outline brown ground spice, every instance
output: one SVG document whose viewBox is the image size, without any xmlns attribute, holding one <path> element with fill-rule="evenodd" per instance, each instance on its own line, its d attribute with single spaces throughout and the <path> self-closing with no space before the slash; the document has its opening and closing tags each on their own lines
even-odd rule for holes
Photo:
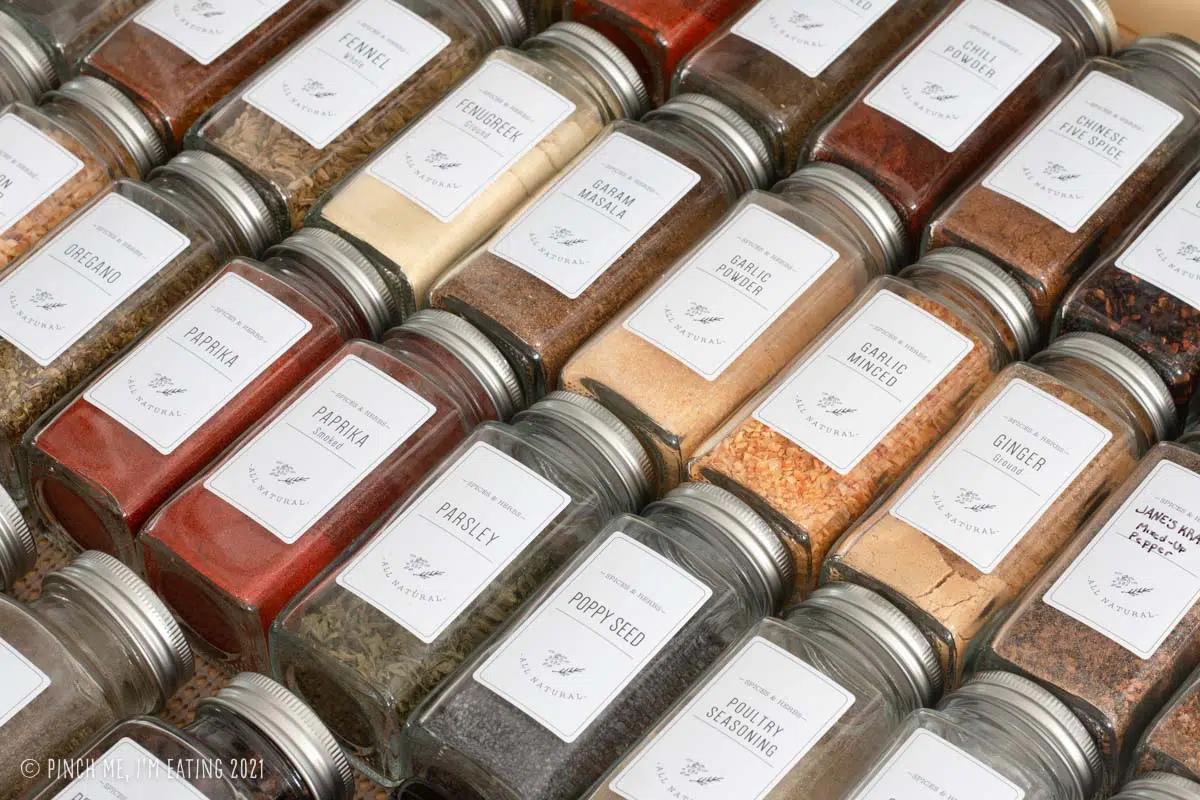
<svg viewBox="0 0 1200 800">
<path fill-rule="evenodd" d="M 1158 717 L 1147 732 L 1135 756 L 1134 765 L 1136 772 L 1163 771 L 1172 773 L 1200 782 L 1200 671 L 1193 675 L 1186 687 L 1180 691 Z"/>
</svg>

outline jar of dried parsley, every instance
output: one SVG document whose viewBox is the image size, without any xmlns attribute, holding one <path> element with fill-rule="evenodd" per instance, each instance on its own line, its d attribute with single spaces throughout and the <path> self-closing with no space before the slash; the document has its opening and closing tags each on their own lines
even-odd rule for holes
<svg viewBox="0 0 1200 800">
<path fill-rule="evenodd" d="M 526 23 L 517 0 L 355 0 L 202 116 L 185 136 L 185 147 L 211 151 L 230 161 L 258 187 L 276 212 L 285 215 L 296 229 L 316 199 L 363 162 L 417 116 L 455 86 L 496 46 L 521 40 Z M 480 105 L 476 110 L 483 117 L 488 110 Z"/>
<path fill-rule="evenodd" d="M 252 427 L 223 457 L 193 479 L 153 516 L 139 536 L 148 581 L 214 656 L 260 671 L 268 667 L 267 630 L 284 605 L 391 508 L 482 420 L 508 418 L 521 404 L 514 374 L 498 351 L 468 323 L 444 311 L 422 311 L 388 334 L 380 345 L 357 339 L 347 344 Z"/>
<path fill-rule="evenodd" d="M 652 475 L 649 459 L 633 434 L 601 405 L 578 395 L 558 391 L 516 416 L 511 424 L 484 423 L 426 478 L 405 504 L 369 536 L 357 554 L 316 581 L 281 614 L 271 629 L 270 646 L 274 674 L 313 706 L 346 746 L 356 764 L 382 784 L 395 785 L 402 777 L 401 730 L 412 709 L 615 515 L 637 511 L 651 495 Z"/>
<path fill-rule="evenodd" d="M 1105 0 L 960 0 L 929 26 L 813 137 L 807 152 L 810 159 L 840 163 L 864 174 L 890 199 L 902 216 L 914 246 L 934 211 L 1030 119 L 1049 103 L 1089 55 L 1110 53 L 1119 32 Z"/>
<path fill-rule="evenodd" d="M 1200 670 L 1197 670 L 1156 717 L 1143 736 L 1135 753 L 1131 770 L 1138 774 L 1155 771 L 1169 772 L 1200 783 Z"/>
<path fill-rule="evenodd" d="M 554 177 L 616 118 L 640 116 L 645 107 L 645 87 L 627 59 L 602 36 L 580 24 L 559 23 L 526 42 L 521 49 L 500 48 L 451 93 L 335 189 L 319 200 L 307 223 L 332 228 L 376 256 L 409 310 L 424 305 L 430 287 L 449 267 L 492 234 L 524 202 Z"/>
<path fill-rule="evenodd" d="M 745 196 L 706 237 L 569 359 L 561 374 L 564 388 L 596 397 L 629 423 L 652 448 L 663 489 L 682 481 L 686 462 L 721 423 L 779 371 L 853 301 L 869 280 L 902 264 L 906 251 L 901 223 L 885 198 L 860 176 L 838 165 L 815 164 L 804 167 L 770 193 L 755 191 Z"/>
<path fill-rule="evenodd" d="M 1123 787 L 1119 794 L 1113 796 L 1113 800 L 1200 800 L 1200 783 L 1167 773 L 1157 772 L 1141 776 L 1132 780 Z"/>
<path fill-rule="evenodd" d="M 462 261 L 431 290 L 431 304 L 461 314 L 490 336 L 518 369 L 527 397 L 538 398 L 557 385 L 562 367 L 575 350 L 699 240 L 742 193 L 769 184 L 771 174 L 758 136 L 734 111 L 705 95 L 678 96 L 638 121 L 617 121 L 577 162 L 483 248 Z"/>
<path fill-rule="evenodd" d="M 958 684 L 965 654 L 994 614 L 1013 600 L 1060 553 L 1093 509 L 1123 482 L 1149 447 L 1170 435 L 1176 418 L 1168 390 L 1150 367 L 1125 346 L 1097 334 L 1078 333 L 1063 337 L 1028 361 L 1007 366 L 978 397 L 940 444 L 921 460 L 885 504 L 846 534 L 823 564 L 822 581 L 849 580 L 881 592 L 919 625 L 938 651 L 948 687 Z"/>
<path fill-rule="evenodd" d="M 726 422 L 688 467 L 692 479 L 710 481 L 734 492 L 774 524 L 795 558 L 798 590 L 810 591 L 815 585 L 822 561 L 837 539 L 924 456 L 1010 361 L 1027 357 L 1036 349 L 1038 333 L 1032 307 L 1019 286 L 999 267 L 971 252 L 950 248 L 934 251 L 896 277 L 877 277 L 845 313 L 784 372 Z"/>
<path fill-rule="evenodd" d="M 475 800 L 515 795 L 527 800 L 577 797 L 591 786 L 723 652 L 791 595 L 791 560 L 767 524 L 733 496 L 708 484 L 687 484 L 647 507 L 641 516 L 618 515 L 482 648 L 475 651 L 412 715 L 403 733 L 402 757 L 407 773 L 448 799 Z"/>
<path fill-rule="evenodd" d="M 1195 156 L 1200 131 L 1200 45 L 1181 37 L 1166 35 L 1140 39 L 1112 58 L 1095 58 L 1080 72 L 1063 96 L 984 172 L 967 184 L 930 224 L 925 246 L 963 246 L 982 252 L 1011 271 L 1032 298 L 1040 319 L 1046 325 L 1067 288 L 1105 245 L 1109 244 Z"/>
</svg>

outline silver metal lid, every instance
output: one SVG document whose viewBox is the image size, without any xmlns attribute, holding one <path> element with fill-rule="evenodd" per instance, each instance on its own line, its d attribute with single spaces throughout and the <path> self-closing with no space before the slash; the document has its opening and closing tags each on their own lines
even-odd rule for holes
<svg viewBox="0 0 1200 800">
<path fill-rule="evenodd" d="M 335 281 L 354 301 L 370 325 L 373 338 L 378 339 L 386 331 L 400 322 L 401 315 L 397 301 L 379 271 L 354 246 L 333 232 L 317 228 L 305 227 L 266 251 L 264 258 L 283 255 L 298 254 L 313 260 L 321 266 L 328 277 Z"/>
<path fill-rule="evenodd" d="M 203 713 L 206 708 L 220 708 L 242 717 L 274 743 L 302 777 L 314 800 L 343 800 L 352 796 L 355 786 L 354 774 L 345 755 L 329 730 L 309 707 L 279 683 L 261 674 L 244 672 L 234 675 L 231 681 L 214 696 L 202 699 L 197 706 L 197 713 Z"/>
<path fill-rule="evenodd" d="M 427 337 L 450 351 L 473 373 L 483 386 L 502 420 L 508 418 L 524 405 L 524 397 L 517 375 L 503 355 L 487 337 L 466 321 L 452 313 L 433 309 L 423 309 L 413 314 L 399 327 Z"/>
<path fill-rule="evenodd" d="M 37 546 L 33 535 L 23 515 L 8 493 L 0 488 L 0 590 L 10 590 L 17 581 L 34 567 L 37 556 Z"/>
<path fill-rule="evenodd" d="M 145 175 L 166 157 L 166 147 L 145 115 L 125 94 L 104 81 L 87 76 L 78 76 L 49 93 L 49 97 L 64 97 L 83 106 L 100 119 L 110 129 L 137 164 L 140 174 Z"/>
<path fill-rule="evenodd" d="M 665 505 L 685 509 L 706 518 L 725 534 L 755 566 L 773 608 L 777 609 L 792 595 L 795 580 L 794 561 L 787 548 L 764 520 L 741 500 L 731 493 L 712 484 L 692 482 L 682 484 L 650 507 Z"/>
<path fill-rule="evenodd" d="M 1026 720 L 1037 730 L 1044 734 L 1046 743 L 1051 745 L 1071 768 L 1079 782 L 1084 797 L 1090 797 L 1096 786 L 1101 770 L 1100 753 L 1094 740 L 1083 725 L 1069 708 L 1048 691 L 1030 680 L 1010 673 L 988 670 L 975 675 L 942 704 L 952 702 L 951 697 L 971 697 L 1002 705 L 1010 711 Z"/>
<path fill-rule="evenodd" d="M 628 510 L 633 511 L 640 509 L 648 500 L 655 477 L 653 464 L 643 445 L 623 422 L 599 403 L 589 398 L 568 391 L 557 391 L 549 394 L 518 415 L 515 421 L 528 417 L 538 417 L 566 425 L 582 436 L 603 455 L 620 477 L 629 501 Z"/>
<path fill-rule="evenodd" d="M 152 671 L 159 687 L 163 704 L 190 678 L 194 670 L 193 654 L 184 634 L 165 605 L 134 572 L 112 556 L 98 551 L 85 551 L 70 564 L 47 575 L 44 586 L 68 586 L 85 594 L 120 625 Z"/>
<path fill-rule="evenodd" d="M 1188 37 L 1178 34 L 1168 33 L 1141 37 L 1130 44 L 1123 52 L 1139 50 L 1146 50 L 1158 53 L 1175 61 L 1191 71 L 1196 78 L 1200 80 L 1200 44 Z"/>
<path fill-rule="evenodd" d="M 760 133 L 730 107 L 709 96 L 693 93 L 678 94 L 662 106 L 647 113 L 643 119 L 648 121 L 660 117 L 685 118 L 699 123 L 712 132 L 725 146 L 741 166 L 750 188 L 764 188 L 772 181 L 774 173 L 773 159 Z"/>
<path fill-rule="evenodd" d="M 1037 349 L 1040 333 L 1034 309 L 1030 299 L 1009 273 L 984 256 L 964 248 L 948 247 L 929 251 L 915 266 L 930 268 L 955 276 L 969 285 L 989 300 L 1003 318 L 1016 339 L 1020 359 L 1028 358 Z"/>
<path fill-rule="evenodd" d="M 635 67 L 616 45 L 599 32 L 583 24 L 572 22 L 557 22 L 525 43 L 527 48 L 549 43 L 567 48 L 584 60 L 601 75 L 620 101 L 626 117 L 637 119 L 649 109 L 649 98 L 645 85 Z"/>
<path fill-rule="evenodd" d="M 21 84 L 27 94 L 22 97 L 0 98 L 1 104 L 11 101 L 35 102 L 58 82 L 57 74 L 49 55 L 19 21 L 0 10 L 0 59 L 12 66 L 11 77 Z"/>
<path fill-rule="evenodd" d="M 1138 777 L 1128 782 L 1119 793 L 1114 796 L 1112 800 L 1200 800 L 1200 784 L 1183 777 L 1163 772 L 1153 772 Z"/>
<path fill-rule="evenodd" d="M 812 593 L 804 605 L 819 606 L 843 617 L 878 643 L 894 660 L 907 679 L 921 706 L 929 705 L 940 693 L 943 681 L 939 659 L 930 642 L 909 618 L 879 595 L 861 586 L 845 582 L 834 582 L 821 587 Z"/>
<path fill-rule="evenodd" d="M 1107 0 L 1071 0 L 1074 5 L 1084 18 L 1098 45 L 1098 54 L 1103 55 L 1111 54 L 1115 50 L 1120 38 L 1119 26 L 1115 15 L 1111 9 Z"/>
<path fill-rule="evenodd" d="M 1132 350 L 1120 343 L 1101 334 L 1085 332 L 1067 334 L 1053 341 L 1047 349 L 1033 356 L 1029 361 L 1036 364 L 1042 356 L 1067 355 L 1085 360 L 1109 373 L 1137 400 L 1151 420 L 1159 440 L 1169 440 L 1177 422 L 1176 408 L 1169 390 L 1152 367 Z"/>
<path fill-rule="evenodd" d="M 479 4 L 499 30 L 506 45 L 517 45 L 528 35 L 529 25 L 526 14 L 518 0 L 479 0 Z"/>
</svg>

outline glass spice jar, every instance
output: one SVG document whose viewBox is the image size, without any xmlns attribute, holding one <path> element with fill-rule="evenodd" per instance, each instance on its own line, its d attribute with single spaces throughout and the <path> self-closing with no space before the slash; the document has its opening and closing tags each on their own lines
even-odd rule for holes
<svg viewBox="0 0 1200 800">
<path fill-rule="evenodd" d="M 1200 783 L 1200 670 L 1197 670 L 1150 724 L 1139 743 L 1132 762 L 1132 772 L 1139 773 L 1161 771 L 1179 775 Z"/>
<path fill-rule="evenodd" d="M 580 396 L 558 391 L 517 415 L 511 424 L 486 422 L 425 478 L 408 500 L 370 535 L 357 553 L 322 576 L 286 608 L 271 628 L 270 649 L 274 674 L 313 706 L 344 744 L 357 765 L 379 782 L 393 786 L 402 778 L 400 732 L 412 709 L 615 515 L 637 511 L 649 497 L 652 477 L 649 459 L 633 434 L 601 405 Z"/>
<path fill-rule="evenodd" d="M 562 365 L 579 346 L 699 240 L 742 193 L 769 184 L 770 172 L 759 137 L 728 107 L 703 95 L 678 96 L 639 121 L 617 121 L 562 177 L 541 192 L 519 216 L 483 248 L 462 261 L 432 289 L 430 303 L 462 315 L 489 335 L 516 366 L 528 397 L 540 397 L 557 385 Z"/>
<path fill-rule="evenodd" d="M 119 720 L 158 711 L 193 674 L 193 656 L 186 639 L 166 608 L 128 568 L 103 553 L 87 552 L 45 578 L 40 597 L 27 606 L 0 595 L 0 699 L 0 800 L 22 798 L 44 779 L 41 771 L 53 759 L 67 759 L 97 734 Z M 38 766 L 30 775 L 29 764 Z"/>
<path fill-rule="evenodd" d="M 815 132 L 807 149 L 809 159 L 836 162 L 860 172 L 881 190 L 901 213 L 914 246 L 933 212 L 1057 93 L 1089 55 L 1110 53 L 1119 33 L 1105 0 L 957 0 L 868 83 L 844 108 Z"/>
<path fill-rule="evenodd" d="M 78 775 L 66 775 L 43 786 L 30 800 L 68 800 L 87 797 L 160 798 L 166 800 L 349 800 L 354 794 L 354 775 L 340 747 L 314 713 L 283 687 L 263 675 L 245 672 L 237 675 L 215 695 L 199 700 L 194 719 L 180 729 L 148 715 L 119 723 L 92 742 L 87 750 L 75 756 L 82 765 Z"/>
<path fill-rule="evenodd" d="M 1143 211 L 1159 191 L 1194 158 L 1200 129 L 1200 46 L 1182 37 L 1166 35 L 1140 39 L 1112 58 L 1092 58 L 1053 107 L 1028 127 L 1025 133 L 938 212 L 927 231 L 925 247 L 962 246 L 982 252 L 1009 269 L 1030 294 L 1042 323 L 1047 326 L 1065 291 L 1106 245 Z"/>
<path fill-rule="evenodd" d="M 1200 783 L 1166 773 L 1148 773 L 1127 783 L 1118 794 L 1113 796 L 1113 800 L 1200 800 Z"/>
<path fill-rule="evenodd" d="M 934 251 L 896 277 L 877 277 L 838 321 L 806 349 L 791 367 L 760 391 L 716 432 L 688 467 L 691 479 L 710 481 L 738 495 L 775 527 L 794 555 L 798 591 L 814 589 L 822 561 L 834 543 L 942 437 L 1009 361 L 1027 357 L 1036 349 L 1038 333 L 1032 307 L 1020 287 L 997 266 L 970 251 L 948 248 Z"/>
<path fill-rule="evenodd" d="M 89 381 L 26 434 L 22 446 L 23 484 L 42 524 L 81 548 L 105 551 L 132 565 L 139 563 L 134 538 L 149 516 L 236 438 L 321 365 L 349 338 L 378 338 L 398 320 L 394 301 L 378 273 L 354 248 L 328 231 L 304 229 L 267 252 L 264 263 L 237 257 L 130 351 Z"/>
<path fill-rule="evenodd" d="M 618 117 L 638 117 L 645 108 L 645 89 L 629 62 L 610 42 L 584 26 L 560 22 L 526 42 L 521 49 L 498 48 L 457 88 L 341 184 L 318 201 L 307 223 L 331 228 L 369 252 L 392 281 L 406 311 L 424 305 L 430 287 L 452 264 L 478 246 Z"/>
<path fill-rule="evenodd" d="M 706 484 L 687 484 L 647 507 L 641 516 L 621 515 L 613 520 L 481 648 L 477 650 L 412 713 L 404 732 L 402 756 L 416 785 L 438 797 L 457 800 L 542 799 L 576 797 L 596 781 L 715 660 L 762 617 L 773 613 L 792 592 L 791 559 L 769 527 L 745 505 L 725 491 Z"/>
<path fill-rule="evenodd" d="M 886 503 L 848 532 L 824 562 L 821 581 L 848 580 L 880 592 L 914 620 L 937 648 L 948 687 L 959 683 L 965 651 L 994 613 L 1012 601 L 1063 548 L 1096 506 L 1120 486 L 1149 447 L 1172 433 L 1175 412 L 1166 388 L 1147 364 L 1121 344 L 1096 334 L 1074 334 L 1060 339 L 1028 361 L 1009 365 L 987 387 L 935 449 L 924 457 Z"/>
<path fill-rule="evenodd" d="M 348 343 L 252 427 L 220 459 L 194 478 L 152 517 L 139 536 L 148 582 L 166 601 L 188 629 L 216 657 L 259 672 L 268 668 L 267 633 L 282 607 L 408 492 L 482 420 L 508 418 L 521 402 L 515 378 L 501 354 L 469 324 L 445 312 L 425 311 L 414 315 L 377 344 L 359 340 Z"/>
<path fill-rule="evenodd" d="M 202 116 L 185 136 L 185 147 L 211 151 L 230 161 L 256 185 L 277 212 L 289 218 L 296 229 L 316 199 L 385 144 L 398 131 L 457 84 L 496 46 L 521 40 L 526 24 L 516 0 L 355 0 Z M 487 111 L 480 105 L 476 110 L 482 117 Z"/>
<path fill-rule="evenodd" d="M 853 301 L 869 280 L 902 264 L 906 250 L 899 220 L 885 199 L 857 174 L 833 164 L 807 165 L 770 192 L 752 192 L 739 201 L 716 227 L 637 299 L 579 349 L 562 369 L 562 387 L 596 397 L 631 425 L 651 447 L 664 491 L 683 479 L 686 462 L 726 418 L 775 375 Z"/>
<path fill-rule="evenodd" d="M 708 672 L 586 798 L 586 800 L 677 800 L 681 798 L 719 798 L 723 800 L 786 800 L 790 798 L 839 799 L 881 751 L 908 714 L 935 698 L 941 677 L 935 654 L 919 630 L 891 605 L 867 589 L 844 583 L 824 587 L 779 619 L 766 618 L 710 668 Z"/>
</svg>

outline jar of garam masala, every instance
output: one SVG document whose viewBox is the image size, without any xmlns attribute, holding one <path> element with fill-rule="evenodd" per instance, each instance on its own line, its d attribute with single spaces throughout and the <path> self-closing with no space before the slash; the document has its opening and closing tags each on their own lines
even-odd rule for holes
<svg viewBox="0 0 1200 800">
<path fill-rule="evenodd" d="M 134 538 L 151 514 L 236 438 L 321 365 L 349 338 L 378 338 L 397 320 L 395 305 L 381 277 L 355 249 L 326 230 L 304 229 L 267 252 L 263 263 L 237 257 L 128 353 L 81 387 L 67 403 L 28 432 L 21 447 L 24 484 L 43 524 L 81 548 L 105 551 L 132 565 L 139 563 Z"/>
<path fill-rule="evenodd" d="M 528 396 L 539 397 L 557 385 L 562 366 L 578 347 L 698 241 L 741 194 L 769 184 L 771 173 L 756 133 L 728 107 L 703 95 L 678 96 L 639 121 L 617 121 L 578 161 L 483 248 L 463 260 L 432 289 L 431 304 L 461 314 L 490 336 L 515 364 Z"/>
<path fill-rule="evenodd" d="M 394 505 L 482 420 L 508 418 L 521 402 L 515 377 L 500 353 L 468 323 L 445 312 L 427 311 L 416 314 L 377 344 L 359 340 L 348 343 L 250 429 L 222 458 L 192 480 L 153 516 L 139 536 L 148 581 L 211 654 L 260 672 L 267 667 L 267 630 L 283 606 Z"/>
<path fill-rule="evenodd" d="M 1132 771 L 1139 773 L 1154 771 L 1163 771 L 1183 776 L 1194 781 L 1200 781 L 1200 670 L 1197 670 L 1150 724 L 1139 743 L 1132 762 Z"/>
<path fill-rule="evenodd" d="M 874 760 L 907 715 L 935 699 L 941 678 L 935 653 L 918 629 L 886 601 L 862 587 L 841 583 L 824 587 L 780 618 L 766 618 L 708 670 L 706 674 L 586 798 L 590 800 L 674 800 L 681 797 L 709 797 L 724 800 L 793 800 L 797 798 L 840 798 Z"/>
<path fill-rule="evenodd" d="M 815 132 L 808 148 L 808 158 L 844 164 L 869 178 L 899 210 L 915 245 L 931 215 L 950 195 L 1049 102 L 1089 56 L 1110 53 L 1119 31 L 1105 0 L 958 0 L 900 53 L 834 117 Z"/>
<path fill-rule="evenodd" d="M 518 798 L 525 800 L 577 797 L 596 781 L 730 645 L 764 616 L 772 614 L 792 592 L 791 559 L 771 529 L 740 500 L 709 484 L 687 484 L 647 507 L 641 516 L 623 515 L 615 518 L 482 648 L 477 650 L 412 714 L 404 732 L 405 771 L 440 799 L 467 800 Z"/>
<path fill-rule="evenodd" d="M 452 88 L 496 46 L 514 43 L 524 37 L 525 21 L 517 0 L 354 0 L 201 117 L 185 137 L 185 147 L 214 151 L 238 167 L 297 229 L 316 198 L 369 157 L 410 121 Z"/>
<path fill-rule="evenodd" d="M 948 687 L 958 684 L 966 650 L 995 612 L 1009 603 L 1062 551 L 1089 513 L 1127 478 L 1146 449 L 1174 429 L 1174 408 L 1168 391 L 1150 367 L 1125 346 L 1098 334 L 1064 336 L 1028 361 L 1009 365 L 995 378 L 933 451 L 922 459 L 885 505 L 850 530 L 825 561 L 821 581 L 850 580 L 882 593 L 917 623 L 937 648 Z"/>
<path fill-rule="evenodd" d="M 649 497 L 652 479 L 649 459 L 633 434 L 601 405 L 578 395 L 558 391 L 516 416 L 511 424 L 486 422 L 425 478 L 411 498 L 368 537 L 357 554 L 324 575 L 291 603 L 271 627 L 270 648 L 274 674 L 312 705 L 345 745 L 355 762 L 378 781 L 393 786 L 403 777 L 399 734 L 412 709 L 557 570 L 617 514 L 637 511 Z"/>
<path fill-rule="evenodd" d="M 758 191 L 746 195 L 709 234 L 636 300 L 581 347 L 562 369 L 562 387 L 596 397 L 631 425 L 651 447 L 664 489 L 682 481 L 686 462 L 721 423 L 779 371 L 853 301 L 869 280 L 902 264 L 906 248 L 899 220 L 885 199 L 857 174 L 836 165 L 821 164 L 804 167 L 770 193 Z"/>
<path fill-rule="evenodd" d="M 1036 349 L 1038 333 L 1032 307 L 1021 289 L 998 267 L 970 251 L 949 248 L 933 252 L 898 276 L 877 277 L 839 320 L 808 347 L 791 367 L 764 388 L 723 425 L 689 465 L 691 479 L 710 481 L 737 494 L 774 526 L 793 553 L 799 591 L 813 589 L 823 560 L 837 539 L 924 456 L 1010 361 L 1027 357 Z"/>
<path fill-rule="evenodd" d="M 1167 773 L 1147 773 L 1128 782 L 1119 793 L 1113 796 L 1113 800 L 1200 800 L 1200 783 Z"/>
<path fill-rule="evenodd" d="M 186 639 L 166 608 L 129 569 L 105 553 L 87 552 L 45 578 L 40 597 L 27 606 L 0 595 L 0 671 L 5 677 L 0 689 L 0 799 L 9 800 L 24 797 L 44 779 L 49 760 L 69 758 L 99 733 L 121 719 L 157 712 L 193 674 L 193 656 Z M 40 766 L 31 776 L 21 764 Z"/>
<path fill-rule="evenodd" d="M 558 23 L 525 43 L 521 49 L 500 48 L 448 96 L 316 204 L 307 224 L 330 228 L 361 245 L 391 278 L 407 309 L 424 306 L 430 286 L 443 272 L 494 232 L 514 212 L 573 159 L 616 118 L 640 116 L 645 107 L 645 88 L 626 58 L 602 36 L 580 24 Z"/>
<path fill-rule="evenodd" d="M 228 685 L 197 703 L 194 720 L 179 729 L 157 718 L 144 716 L 125 721 L 108 730 L 76 757 L 92 769 L 66 775 L 45 785 L 31 800 L 67 800 L 71 798 L 117 796 L 181 800 L 202 797 L 209 800 L 348 800 L 354 795 L 354 777 L 348 761 L 333 737 L 312 711 L 279 684 L 263 675 L 246 672 L 234 676 Z"/>
<path fill-rule="evenodd" d="M 1022 137 L 954 197 L 931 222 L 926 238 L 926 247 L 963 246 L 982 252 L 1012 271 L 1032 298 L 1042 323 L 1047 325 L 1063 294 L 1081 271 L 1091 265 L 1098 252 L 1142 212 L 1160 190 L 1194 158 L 1200 126 L 1200 46 L 1184 37 L 1166 35 L 1140 39 L 1113 57 L 1091 59 L 1052 108 L 1029 126 Z"/>
</svg>

